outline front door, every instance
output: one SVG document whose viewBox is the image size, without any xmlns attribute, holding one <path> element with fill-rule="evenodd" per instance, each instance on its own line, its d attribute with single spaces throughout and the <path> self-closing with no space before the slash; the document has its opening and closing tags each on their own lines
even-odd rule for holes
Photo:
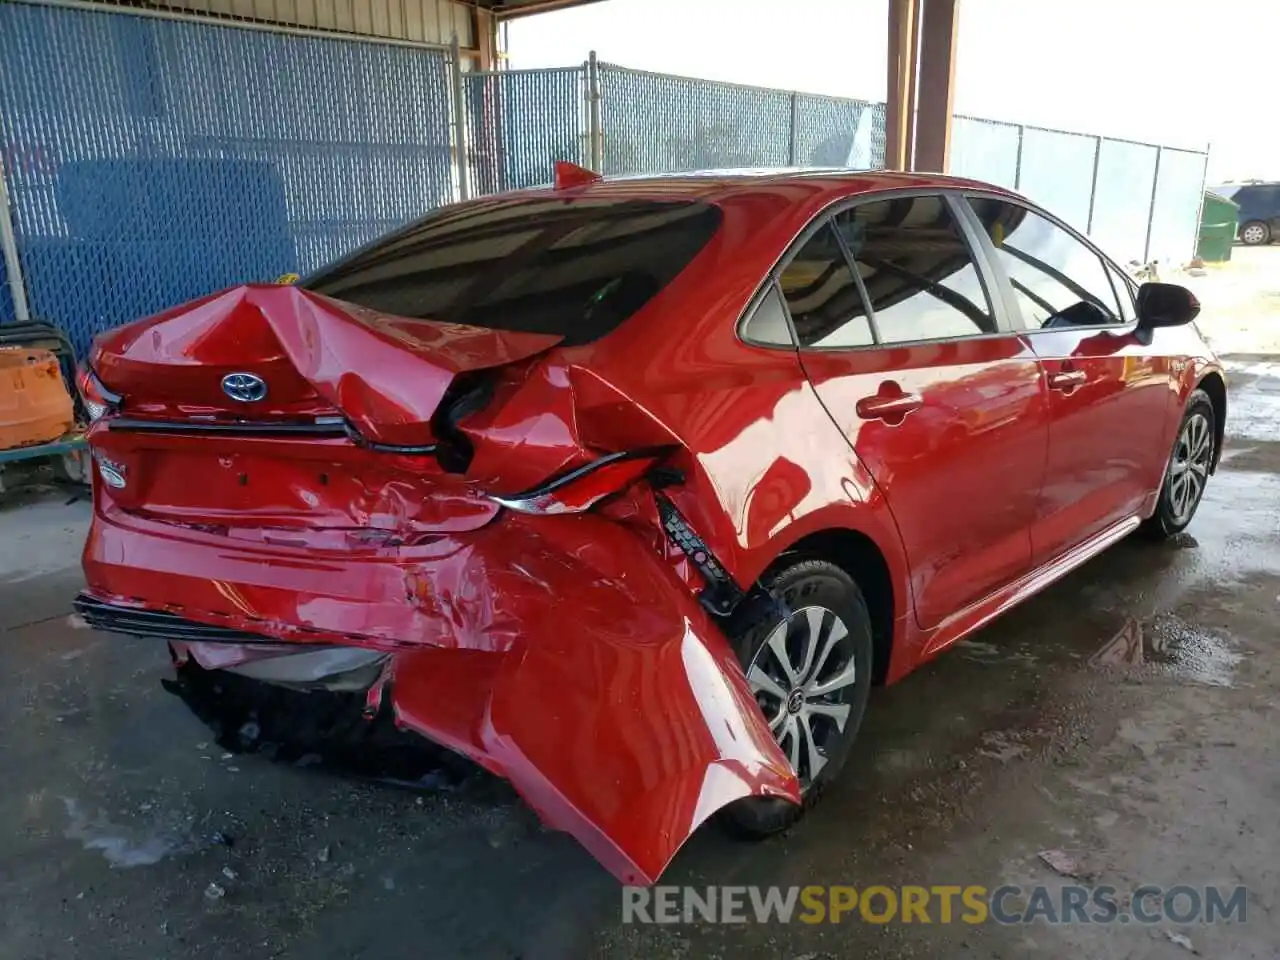
<svg viewBox="0 0 1280 960">
<path fill-rule="evenodd" d="M 1023 337 L 1005 328 L 1001 311 L 994 310 L 962 229 L 947 199 L 936 194 L 866 202 L 838 214 L 805 244 L 779 277 L 796 331 L 802 364 L 829 414 L 873 476 L 895 520 L 911 566 L 914 608 L 920 625 L 928 629 L 1026 571 L 1031 563 L 1030 530 L 1043 473 L 1047 442 L 1047 403 L 1036 357 Z"/>
<path fill-rule="evenodd" d="M 1045 563 L 1117 522 L 1139 514 L 1161 478 L 1151 465 L 1163 466 L 1168 454 L 1155 449 L 1164 442 L 1162 428 L 1172 395 L 1168 360 L 1148 355 L 1134 322 L 1132 297 L 1127 283 L 1091 246 L 1051 220 L 1019 204 L 976 197 L 970 202 L 992 243 L 997 269 L 1008 279 L 1010 293 L 1034 351 L 1041 361 L 1049 399 L 1049 455 L 1032 534 L 1035 563 Z"/>
</svg>

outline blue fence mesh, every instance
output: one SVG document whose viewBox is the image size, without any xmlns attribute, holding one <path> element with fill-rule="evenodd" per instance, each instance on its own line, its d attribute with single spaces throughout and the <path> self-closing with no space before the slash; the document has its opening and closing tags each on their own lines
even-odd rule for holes
<svg viewBox="0 0 1280 960">
<path fill-rule="evenodd" d="M 550 183 L 555 159 L 579 163 L 586 162 L 585 68 L 574 68 L 473 73 L 462 76 L 466 110 L 471 179 L 475 192 L 481 194 Z"/>
<path fill-rule="evenodd" d="M 19 250 L 33 316 L 60 324 L 81 352 L 98 331 L 231 284 L 308 270 L 453 197 L 446 56 L 437 50 L 275 33 L 105 11 L 0 3 L 0 128 Z"/>
<path fill-rule="evenodd" d="M 791 95 L 785 91 L 741 86 L 637 71 L 604 64 L 599 67 L 600 79 L 604 173 L 615 174 L 719 169 L 738 167 L 786 166 L 791 162 Z"/>
<path fill-rule="evenodd" d="M 15 312 L 6 264 L 0 257 L 0 323 L 10 322 L 15 319 Z"/>
</svg>

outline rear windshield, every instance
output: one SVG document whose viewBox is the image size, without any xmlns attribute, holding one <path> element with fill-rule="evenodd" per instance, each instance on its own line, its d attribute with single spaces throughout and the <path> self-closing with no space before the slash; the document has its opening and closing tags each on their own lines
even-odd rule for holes
<svg viewBox="0 0 1280 960">
<path fill-rule="evenodd" d="M 372 244 L 307 278 L 303 288 L 380 312 L 404 317 L 563 336 L 565 345 L 586 344 L 614 330 L 668 284 L 702 250 L 721 224 L 720 208 L 700 202 L 679 201 L 530 198 L 446 208 Z"/>
<path fill-rule="evenodd" d="M 1241 185 L 1236 184 L 1228 185 L 1212 186 L 1208 188 L 1210 192 L 1227 199 L 1231 199 L 1241 189 Z"/>
</svg>

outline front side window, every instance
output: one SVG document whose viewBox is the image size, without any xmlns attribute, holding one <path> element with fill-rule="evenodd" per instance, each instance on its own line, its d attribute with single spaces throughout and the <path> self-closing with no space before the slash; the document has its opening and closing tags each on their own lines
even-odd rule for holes
<svg viewBox="0 0 1280 960">
<path fill-rule="evenodd" d="M 1116 268 L 1107 263 L 1107 270 L 1120 303 L 1121 311 L 1121 318 L 1126 322 L 1133 321 L 1136 317 L 1135 303 L 1132 284 L 1127 277 Z"/>
<path fill-rule="evenodd" d="M 1103 326 L 1123 322 L 1120 304 L 1103 260 L 1098 253 L 1064 229 L 1036 213 L 1016 204 L 989 198 L 970 198 L 970 202 L 992 241 L 999 264 L 1009 278 L 1025 324 L 1030 329 Z"/>
<path fill-rule="evenodd" d="M 842 248 L 829 223 L 825 224 L 807 240 L 779 276 L 779 283 L 792 319 L 799 345 L 803 347 L 854 347 L 871 345 L 874 340 L 864 305 L 853 274 Z"/>
<path fill-rule="evenodd" d="M 614 330 L 673 280 L 711 240 L 723 220 L 718 206 L 687 201 L 554 198 L 509 199 L 445 208 L 386 237 L 305 279 L 303 288 L 393 316 L 470 325 L 494 329 L 561 335 L 566 346 L 588 343 Z"/>
<path fill-rule="evenodd" d="M 940 340 L 994 333 L 997 327 L 987 294 L 963 234 L 943 196 L 902 197 L 866 203 L 836 215 L 834 223 L 855 262 L 871 306 L 876 331 L 881 343 Z"/>
</svg>

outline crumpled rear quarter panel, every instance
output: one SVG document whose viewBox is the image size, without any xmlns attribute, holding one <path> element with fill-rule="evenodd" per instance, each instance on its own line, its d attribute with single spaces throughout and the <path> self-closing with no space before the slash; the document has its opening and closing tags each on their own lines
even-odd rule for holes
<svg viewBox="0 0 1280 960">
<path fill-rule="evenodd" d="M 292 641 L 366 646 L 392 652 L 383 680 L 370 693 L 371 700 L 390 696 L 398 722 L 506 777 L 548 824 L 571 833 L 618 878 L 629 883 L 653 883 L 690 834 L 717 809 L 744 796 L 776 796 L 799 802 L 798 784 L 764 723 L 726 638 L 679 579 L 631 530 L 597 515 L 531 518 L 508 514 L 481 530 L 441 536 L 424 546 L 359 554 L 269 550 L 188 529 L 175 530 L 112 510 L 101 499 L 83 559 L 90 592 L 102 600 L 168 610 L 188 618 Z"/>
</svg>

